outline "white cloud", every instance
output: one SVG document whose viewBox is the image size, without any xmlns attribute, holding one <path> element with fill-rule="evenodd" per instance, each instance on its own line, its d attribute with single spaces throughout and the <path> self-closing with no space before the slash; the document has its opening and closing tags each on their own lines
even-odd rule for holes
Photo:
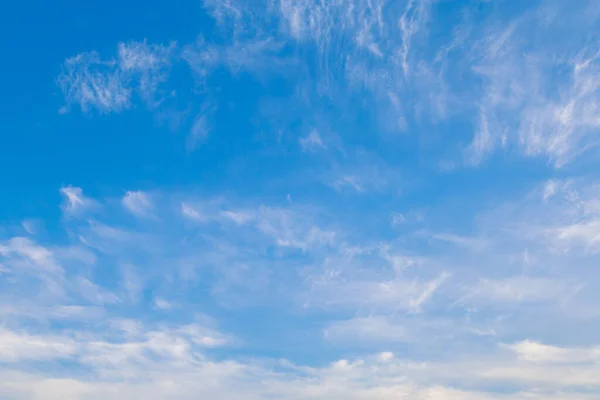
<svg viewBox="0 0 600 400">
<path fill-rule="evenodd" d="M 24 230 L 29 234 L 32 235 L 36 235 L 41 229 L 41 223 L 39 220 L 31 219 L 27 219 L 21 222 Z"/>
<path fill-rule="evenodd" d="M 418 315 L 403 315 L 399 312 L 394 314 L 374 315 L 330 322 L 324 331 L 325 338 L 333 344 L 345 348 L 351 347 L 366 348 L 373 348 L 373 346 L 389 346 L 393 347 L 400 343 L 409 343 L 415 346 L 432 346 L 448 344 L 448 340 L 456 340 L 457 337 L 472 338 L 473 328 L 468 329 L 460 323 L 444 318 L 433 318 L 422 314 Z"/>
<path fill-rule="evenodd" d="M 22 333 L 18 333 L 2 329 L 0 332 L 0 358 L 4 363 L 9 362 L 17 362 L 23 360 L 28 360 L 39 361 L 66 358 L 69 358 L 75 354 L 77 350 L 77 344 L 68 338 L 56 336 L 45 337 L 41 336 L 34 336 Z"/>
<path fill-rule="evenodd" d="M 333 164 L 332 168 L 327 173 L 323 174 L 324 183 L 340 192 L 347 191 L 353 191 L 365 195 L 382 194 L 386 193 L 395 194 L 399 194 L 402 190 L 404 183 L 403 176 L 403 172 L 396 168 L 392 167 L 376 155 L 365 151 L 359 151 L 351 156 L 350 160 L 345 160 L 343 164 Z"/>
<path fill-rule="evenodd" d="M 481 250 L 485 248 L 487 244 L 486 240 L 481 238 L 473 237 L 467 237 L 453 234 L 441 233 L 435 233 L 431 235 L 433 239 L 454 244 L 454 245 L 463 247 L 470 250 Z"/>
<path fill-rule="evenodd" d="M 199 221 L 205 221 L 206 217 L 201 213 L 197 210 L 193 208 L 185 203 L 181 203 L 181 212 L 184 217 L 194 220 Z"/>
<path fill-rule="evenodd" d="M 78 54 L 66 60 L 64 66 L 64 70 L 57 80 L 65 98 L 66 106 L 60 111 L 67 112 L 73 103 L 77 105 L 85 112 L 93 108 L 98 109 L 101 113 L 119 112 L 131 106 L 132 89 L 127 86 L 127 82 L 121 75 L 114 61 L 102 61 L 96 52 Z"/>
<path fill-rule="evenodd" d="M 232 221 L 239 225 L 243 225 L 247 223 L 255 218 L 255 214 L 251 212 L 241 211 L 235 211 L 227 210 L 220 213 L 223 217 Z"/>
<path fill-rule="evenodd" d="M 426 283 L 421 293 L 417 294 L 419 295 L 410 299 L 410 307 L 411 311 L 416 312 L 420 312 L 421 308 L 421 305 L 425 304 L 433 295 L 443 283 L 451 274 L 446 273 L 442 273 L 436 278 Z"/>
<path fill-rule="evenodd" d="M 321 138 L 317 130 L 312 130 L 307 136 L 299 139 L 300 145 L 304 151 L 314 151 L 318 149 L 327 149 Z"/>
<path fill-rule="evenodd" d="M 62 208 L 65 213 L 69 215 L 75 215 L 83 212 L 95 206 L 96 202 L 84 196 L 82 188 L 71 186 L 65 186 L 60 189 L 60 193 L 62 194 L 65 200 L 62 205 Z"/>
<path fill-rule="evenodd" d="M 556 301 L 558 302 L 575 294 L 581 289 L 581 284 L 562 280 L 538 277 L 516 276 L 508 278 L 493 280 L 487 279 L 483 279 L 472 288 L 463 300 L 470 301 L 466 299 L 482 301 L 487 301 L 511 304 L 511 303 Z"/>
<path fill-rule="evenodd" d="M 172 308 L 172 304 L 168 301 L 162 298 L 156 298 L 155 300 L 155 304 L 157 308 L 165 310 L 168 310 Z"/>
<path fill-rule="evenodd" d="M 325 330 L 325 338 L 336 342 L 340 341 L 353 344 L 358 344 L 366 342 L 372 342 L 376 343 L 387 342 L 400 342 L 409 341 L 414 338 L 410 337 L 411 334 L 406 327 L 401 324 L 395 324 L 387 318 L 379 316 L 377 317 L 372 317 L 356 318 L 349 320 L 332 322 Z"/>
<path fill-rule="evenodd" d="M 477 126 L 477 130 L 473 139 L 473 140 L 467 149 L 467 154 L 471 163 L 478 164 L 483 160 L 484 156 L 490 153 L 496 145 L 496 139 L 495 135 L 503 135 L 503 133 L 494 132 L 490 132 L 490 128 L 487 115 L 482 109 L 479 113 L 479 120 Z"/>
<path fill-rule="evenodd" d="M 78 262 L 87 265 L 94 265 L 97 260 L 96 254 L 85 247 L 75 245 L 73 246 L 61 247 L 53 249 L 54 254 L 58 260 Z"/>
<path fill-rule="evenodd" d="M 515 219 L 513 230 L 517 228 L 523 233 L 528 235 L 529 240 L 533 239 L 547 246 L 547 250 L 560 254 L 566 254 L 574 250 L 592 254 L 597 253 L 600 248 L 598 230 L 600 226 L 600 187 L 596 181 L 570 180 L 550 180 L 539 185 L 519 204 L 519 208 L 515 209 L 515 215 L 510 217 Z"/>
<path fill-rule="evenodd" d="M 556 195 L 559 189 L 559 182 L 555 181 L 556 180 L 551 180 L 546 183 L 543 192 L 543 199 L 544 201 L 548 200 L 554 196 L 555 195 Z"/>
<path fill-rule="evenodd" d="M 380 277 L 360 277 L 352 279 L 343 276 L 314 280 L 309 295 L 311 303 L 320 306 L 325 306 L 329 308 L 348 309 L 358 308 L 392 312 L 396 310 L 401 310 L 419 313 L 425 305 L 448 277 L 447 273 L 443 273 L 429 281 L 422 281 L 406 278 L 399 275 L 390 280 Z"/>
<path fill-rule="evenodd" d="M 200 111 L 196 116 L 193 122 L 188 136 L 186 140 L 186 146 L 188 150 L 192 150 L 205 141 L 208 137 L 213 127 L 211 122 L 213 116 L 216 111 L 217 107 L 209 102 L 205 101 Z"/>
<path fill-rule="evenodd" d="M 404 214 L 397 212 L 393 212 L 391 215 L 391 224 L 394 226 L 402 224 L 406 222 L 407 222 L 407 218 Z"/>
<path fill-rule="evenodd" d="M 422 223 L 425 219 L 423 213 L 415 211 L 410 211 L 405 213 L 396 212 L 392 212 L 390 216 L 392 226 L 399 226 L 407 224 Z"/>
<path fill-rule="evenodd" d="M 332 186 L 338 190 L 340 190 L 344 187 L 350 187 L 356 191 L 359 192 L 363 192 L 364 190 L 360 183 L 358 178 L 354 176 L 344 176 L 339 179 L 334 182 L 333 182 Z"/>
<path fill-rule="evenodd" d="M 305 251 L 309 251 L 316 248 L 321 248 L 329 246 L 335 243 L 336 233 L 333 231 L 323 229 L 311 221 L 309 216 L 299 213 L 292 209 L 288 209 L 262 206 L 260 209 L 256 219 L 256 229 L 273 240 L 278 246 L 292 248 L 297 248 Z"/>
<path fill-rule="evenodd" d="M 125 293 L 131 302 L 135 304 L 139 302 L 144 288 L 144 281 L 138 272 L 136 267 L 131 264 L 127 264 L 122 266 L 122 285 Z"/>
<path fill-rule="evenodd" d="M 5 363 L 14 363 L 22 361 L 42 362 L 40 361 L 55 362 L 67 358 L 78 364 L 91 367 L 94 372 L 105 378 L 122 373 L 125 380 L 136 376 L 140 378 L 144 370 L 155 369 L 161 365 L 172 365 L 175 369 L 178 362 L 189 371 L 194 365 L 202 360 L 202 355 L 198 350 L 225 346 L 231 343 L 233 339 L 212 328 L 196 324 L 191 324 L 155 329 L 146 329 L 136 321 L 108 321 L 118 329 L 104 331 L 101 325 L 95 325 L 93 331 L 65 332 L 61 335 L 53 334 L 41 334 L 33 335 L 4 329 L 0 330 L 0 359 Z"/>
<path fill-rule="evenodd" d="M 599 247 L 597 247 L 600 242 L 600 220 L 592 220 L 587 222 L 577 223 L 557 228 L 554 231 L 557 239 L 564 241 L 580 241 L 586 244 L 590 248 L 597 251 Z"/>
<path fill-rule="evenodd" d="M 416 2 L 413 0 L 408 0 L 405 10 L 398 22 L 402 35 L 402 44 L 399 51 L 402 69 L 405 77 L 411 72 L 410 69 L 408 60 L 409 56 L 412 37 L 415 35 L 421 25 L 424 18 L 426 2 L 417 0 Z"/>
<path fill-rule="evenodd" d="M 153 203 L 149 195 L 144 192 L 140 191 L 127 191 L 122 200 L 123 206 L 133 214 L 140 217 L 145 217 L 150 216 L 154 207 Z"/>
<path fill-rule="evenodd" d="M 95 108 L 101 113 L 121 112 L 131 107 L 136 94 L 151 105 L 154 100 L 154 96 L 159 85 L 167 79 L 167 74 L 170 64 L 171 53 L 174 48 L 174 43 L 168 46 L 154 45 L 149 45 L 145 42 L 132 42 L 118 44 L 118 58 L 101 59 L 97 52 L 82 53 L 66 60 L 61 73 L 56 80 L 63 93 L 66 105 L 61 111 L 66 112 L 74 105 L 79 106 L 82 112 L 87 112 Z"/>
<path fill-rule="evenodd" d="M 61 272 L 62 270 L 51 251 L 44 247 L 39 245 L 27 238 L 21 237 L 14 237 L 0 245 L 0 255 L 7 259 L 6 265 L 21 269 L 23 268 L 32 267 L 38 270 L 46 272 Z M 24 260 L 28 263 L 22 263 L 18 260 Z"/>
<path fill-rule="evenodd" d="M 108 292 L 104 290 L 97 285 L 86 278 L 82 277 L 78 277 L 76 280 L 76 287 L 81 296 L 89 301 L 93 304 L 103 305 L 104 304 L 111 304 L 118 303 L 120 300 L 116 294 Z"/>
<path fill-rule="evenodd" d="M 514 344 L 505 346 L 516 353 L 518 357 L 526 361 L 541 363 L 595 363 L 600 365 L 600 347 L 596 348 L 566 348 L 542 344 L 534 341 L 526 340 Z"/>
<path fill-rule="evenodd" d="M 209 135 L 210 131 L 208 124 L 207 116 L 204 114 L 200 114 L 202 115 L 197 116 L 193 124 L 188 137 L 187 141 L 187 145 L 188 149 L 193 149 L 200 143 L 204 142 Z"/>
<path fill-rule="evenodd" d="M 167 75 L 171 62 L 171 56 L 176 44 L 172 43 L 168 46 L 156 45 L 149 45 L 145 42 L 139 42 L 119 43 L 118 48 L 119 69 L 125 73 L 131 73 L 137 81 L 137 88 L 145 99 L 150 100 L 156 91 L 159 84 L 163 82 L 167 79 Z"/>
<path fill-rule="evenodd" d="M 483 79 L 484 87 L 479 105 L 478 130 L 469 149 L 471 160 L 477 163 L 499 146 L 518 146 L 526 156 L 543 156 L 549 159 L 556 167 L 560 167 L 580 156 L 584 152 L 597 145 L 594 132 L 599 126 L 598 107 L 600 86 L 596 83 L 599 73 L 598 46 L 584 39 L 591 21 L 582 14 L 587 12 L 588 6 L 570 8 L 554 3 L 548 8 L 557 7 L 551 13 L 546 7 L 525 12 L 499 28 L 487 28 L 475 48 L 478 53 L 473 70 Z M 563 32 L 559 41 L 548 39 L 558 32 Z"/>
<path fill-rule="evenodd" d="M 11 379 L 0 382 L 0 390 L 16 398 L 46 398 L 50 395 L 72 398 L 130 398 L 138 396 L 157 399 L 176 397 L 180 398 L 211 397 L 215 396 L 225 399 L 261 399 L 275 396 L 292 400 L 342 398 L 356 400 L 427 399 L 436 400 L 455 399 L 500 400 L 516 399 L 591 400 L 595 396 L 588 391 L 598 389 L 598 382 L 594 378 L 598 366 L 588 365 L 570 365 L 549 370 L 548 376 L 535 365 L 524 364 L 516 360 L 503 360 L 499 358 L 453 363 L 423 363 L 402 359 L 389 351 L 358 359 L 342 359 L 320 367 L 308 367 L 295 365 L 284 360 L 264 364 L 227 361 L 214 362 L 195 356 L 189 340 L 173 332 L 153 331 L 145 334 L 141 340 L 118 344 L 96 341 L 78 343 L 77 361 L 94 366 L 89 379 L 82 376 L 67 379 L 47 373 L 27 374 L 8 369 L 2 372 Z M 476 386 L 490 384 L 524 385 L 522 389 L 497 392 L 478 390 Z M 539 384 L 552 381 L 553 389 L 541 390 Z M 40 357 L 48 356 L 41 352 Z"/>
</svg>

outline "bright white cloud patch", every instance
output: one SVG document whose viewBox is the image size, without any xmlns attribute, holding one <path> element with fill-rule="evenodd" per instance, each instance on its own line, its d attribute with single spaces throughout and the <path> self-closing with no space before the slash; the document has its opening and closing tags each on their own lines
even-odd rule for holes
<svg viewBox="0 0 600 400">
<path fill-rule="evenodd" d="M 16 362 L 24 360 L 32 360 L 36 361 L 53 360 L 69 358 L 76 353 L 76 347 L 74 342 L 65 338 L 59 336 L 53 337 L 37 337 L 4 330 L 0 332 L 1 343 L 0 348 L 0 359 L 4 362 Z"/>
</svg>

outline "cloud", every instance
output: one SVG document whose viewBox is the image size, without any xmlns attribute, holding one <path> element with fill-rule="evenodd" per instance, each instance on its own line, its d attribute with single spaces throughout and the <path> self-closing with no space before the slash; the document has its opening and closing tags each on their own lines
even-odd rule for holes
<svg viewBox="0 0 600 400">
<path fill-rule="evenodd" d="M 334 243 L 336 239 L 336 232 L 325 230 L 306 219 L 302 214 L 288 209 L 272 207 L 261 207 L 256 222 L 256 228 L 262 233 L 273 240 L 277 245 L 282 247 L 297 248 L 305 251 L 309 251 L 315 248 L 326 247 Z"/>
<path fill-rule="evenodd" d="M 424 17 L 425 10 L 426 10 L 424 1 L 420 1 L 408 0 L 405 10 L 399 20 L 399 25 L 402 35 L 402 45 L 400 49 L 400 57 L 402 69 L 406 77 L 410 72 L 408 61 L 412 37 L 418 30 Z"/>
<path fill-rule="evenodd" d="M 480 238 L 464 237 L 459 235 L 439 233 L 435 233 L 431 235 L 433 239 L 453 244 L 453 245 L 460 246 L 473 250 L 480 250 L 486 247 L 486 241 Z"/>
<path fill-rule="evenodd" d="M 87 300 L 93 304 L 101 305 L 106 304 L 118 303 L 120 300 L 117 295 L 106 291 L 101 288 L 97 285 L 86 278 L 82 277 L 78 277 L 76 280 L 77 291 L 79 291 L 80 295 Z"/>
<path fill-rule="evenodd" d="M 133 214 L 139 217 L 147 217 L 151 215 L 152 210 L 154 207 L 151 199 L 149 195 L 144 192 L 140 191 L 127 191 L 122 200 L 123 206 L 129 211 Z"/>
<path fill-rule="evenodd" d="M 417 346 L 425 344 L 432 347 L 445 344 L 449 340 L 459 337 L 471 338 L 473 332 L 455 321 L 443 318 L 431 318 L 421 315 L 404 315 L 398 313 L 394 314 L 372 315 L 364 317 L 356 317 L 346 320 L 333 321 L 325 328 L 324 333 L 325 338 L 334 344 L 343 348 L 371 348 L 379 346 L 386 346 L 392 349 L 399 344 L 408 343 Z"/>
<path fill-rule="evenodd" d="M 212 107 L 205 104 L 201 112 L 196 116 L 194 121 L 191 127 L 190 132 L 188 136 L 186 145 L 188 150 L 192 150 L 205 141 L 208 137 L 212 129 L 211 124 L 211 116 L 216 112 L 216 107 Z"/>
<path fill-rule="evenodd" d="M 171 62 L 172 53 L 175 47 L 175 42 L 167 46 L 159 45 L 149 45 L 145 42 L 139 42 L 119 43 L 118 50 L 119 69 L 125 74 L 132 74 L 138 81 L 136 86 L 146 100 L 151 99 L 157 89 L 159 84 L 163 82 L 167 79 L 167 75 Z"/>
<path fill-rule="evenodd" d="M 341 188 L 346 187 L 346 186 L 351 188 L 358 192 L 362 192 L 364 191 L 363 187 L 359 184 L 359 180 L 357 177 L 353 176 L 344 176 L 334 182 L 333 183 L 333 187 L 337 189 L 337 190 L 341 190 Z"/>
<path fill-rule="evenodd" d="M 198 211 L 185 203 L 181 203 L 181 212 L 184 217 L 194 220 L 201 221 L 205 219 L 205 217 Z"/>
<path fill-rule="evenodd" d="M 555 229 L 557 239 L 567 241 L 582 241 L 594 249 L 600 240 L 599 228 L 600 230 L 600 221 L 593 220 L 588 222 L 573 224 Z"/>
<path fill-rule="evenodd" d="M 554 300 L 559 300 L 571 296 L 581 288 L 580 284 L 538 277 L 517 276 L 505 279 L 497 280 L 481 280 L 472 290 L 467 296 L 467 298 L 476 298 L 480 300 L 504 303 L 539 302 Z"/>
<path fill-rule="evenodd" d="M 598 73 L 597 47 L 585 40 L 585 32 L 590 21 L 582 15 L 587 12 L 587 6 L 575 9 L 565 9 L 563 5 L 554 3 L 536 10 L 530 10 L 517 17 L 511 22 L 496 28 L 488 28 L 476 47 L 482 48 L 473 70 L 481 77 L 484 86 L 479 105 L 478 130 L 469 150 L 472 161 L 477 162 L 499 146 L 516 145 L 528 156 L 545 156 L 556 166 L 560 167 L 580 156 L 590 148 L 596 146 L 593 132 L 597 124 L 598 85 L 592 83 Z M 553 42 L 548 41 L 558 31 L 565 32 L 561 39 Z"/>
<path fill-rule="evenodd" d="M 595 348 L 591 349 L 587 348 L 566 348 L 547 345 L 528 340 L 525 340 L 511 345 L 507 345 L 507 348 L 515 352 L 521 359 L 532 362 L 539 363 L 600 363 L 600 348 Z"/>
<path fill-rule="evenodd" d="M 311 288 L 307 295 L 312 305 L 337 309 L 362 309 L 391 312 L 401 310 L 418 314 L 449 276 L 447 272 L 442 272 L 430 280 L 420 279 L 413 276 L 405 276 L 401 270 L 393 270 L 395 262 L 393 258 L 385 262 L 389 267 L 385 269 L 380 269 L 376 272 L 365 270 L 350 268 L 350 266 L 358 261 L 352 256 L 348 258 L 344 257 L 337 259 L 331 257 L 327 258 L 323 276 L 322 270 L 318 270 L 319 274 L 311 277 Z"/>
<path fill-rule="evenodd" d="M 27 219 L 21 222 L 24 230 L 29 234 L 32 235 L 36 235 L 42 229 L 42 225 L 40 221 L 38 220 L 31 219 Z"/>
<path fill-rule="evenodd" d="M 326 147 L 321 138 L 317 130 L 313 130 L 305 137 L 299 139 L 300 145 L 304 151 L 314 151 L 320 148 L 325 149 Z"/>
<path fill-rule="evenodd" d="M 216 22 L 217 30 L 210 35 L 203 31 L 195 43 L 158 45 L 141 42 L 121 42 L 114 57 L 102 58 L 95 52 L 83 53 L 67 60 L 57 80 L 66 98 L 65 110 L 76 104 L 85 112 L 95 108 L 102 113 L 119 112 L 132 107 L 138 97 L 153 107 L 160 102 L 160 87 L 168 80 L 172 63 L 182 61 L 189 65 L 197 81 L 196 103 L 208 102 L 218 108 L 218 84 L 212 81 L 223 67 L 237 80 L 242 71 L 264 83 L 277 76 L 291 86 L 299 88 L 290 104 L 314 114 L 328 114 L 318 99 L 323 95 L 330 99 L 328 107 L 345 115 L 363 114 L 385 132 L 415 132 L 428 147 L 437 142 L 436 152 L 451 152 L 450 158 L 464 157 L 471 166 L 481 163 L 499 148 L 508 151 L 517 147 L 524 156 L 545 157 L 559 168 L 597 146 L 592 132 L 597 125 L 596 102 L 597 48 L 584 39 L 595 20 L 586 17 L 587 3 L 574 10 L 554 3 L 536 9 L 529 7 L 519 12 L 502 15 L 467 5 L 455 5 L 446 10 L 454 23 L 436 24 L 439 4 L 417 0 L 399 2 L 346 0 L 339 2 L 284 1 L 261 7 L 245 1 L 204 2 L 205 9 Z M 188 148 L 192 149 L 217 128 L 212 114 L 200 110 L 189 125 Z M 438 136 L 457 125 L 470 127 L 464 136 L 472 139 L 460 152 L 448 149 L 448 140 L 440 141 Z M 548 39 L 556 30 L 566 33 L 555 44 Z M 287 113 L 279 118 L 292 120 L 298 116 Z M 562 12 L 566 20 L 557 19 Z"/>
<path fill-rule="evenodd" d="M 239 211 L 235 211 L 227 210 L 220 213 L 223 217 L 229 219 L 239 225 L 243 225 L 251 221 L 255 218 L 255 214 L 251 212 Z"/>
<path fill-rule="evenodd" d="M 160 309 L 162 309 L 167 310 L 172 308 L 172 304 L 166 300 L 162 298 L 156 298 L 155 301 L 155 305 Z"/>
<path fill-rule="evenodd" d="M 339 340 L 348 342 L 353 344 L 364 341 L 379 342 L 383 341 L 388 342 L 398 342 L 407 341 L 409 335 L 406 328 L 400 324 L 393 324 L 388 319 L 380 317 L 370 317 L 366 318 L 356 318 L 351 320 L 339 321 L 330 324 L 325 331 L 325 338 L 331 340 L 337 341 Z"/>
<path fill-rule="evenodd" d="M 16 268 L 31 267 L 38 270 L 50 272 L 60 272 L 61 268 L 57 263 L 52 252 L 44 247 L 39 245 L 27 238 L 21 237 L 14 237 L 3 244 L 0 244 L 0 254 L 8 260 L 6 266 L 14 265 Z M 25 260 L 26 264 L 21 262 Z"/>
<path fill-rule="evenodd" d="M 42 337 L 2 330 L 0 333 L 1 342 L 0 347 L 0 358 L 4 363 L 9 362 L 17 362 L 23 360 L 30 360 L 39 361 L 66 358 L 69 358 L 76 353 L 77 347 L 75 341 L 60 337 Z"/>
<path fill-rule="evenodd" d="M 139 275 L 135 266 L 131 264 L 127 264 L 122 267 L 122 285 L 126 295 L 131 302 L 135 303 L 139 302 L 144 286 L 143 278 Z"/>
<path fill-rule="evenodd" d="M 400 171 L 385 165 L 382 161 L 368 154 L 359 154 L 356 157 L 356 161 L 352 162 L 350 166 L 343 164 L 335 165 L 330 172 L 323 174 L 327 184 L 336 190 L 342 192 L 350 190 L 363 194 L 380 194 L 388 192 L 400 192 L 402 184 Z"/>
<path fill-rule="evenodd" d="M 171 61 L 171 53 L 175 46 L 174 43 L 168 46 L 158 45 L 150 45 L 145 42 L 119 43 L 116 58 L 102 59 L 97 52 L 82 53 L 67 59 L 60 74 L 57 78 L 57 82 L 65 98 L 65 106 L 60 110 L 65 113 L 74 105 L 79 107 L 85 113 L 95 109 L 104 114 L 121 112 L 132 107 L 135 95 L 152 105 L 154 97 L 159 85 L 167 79 L 167 74 Z"/>
<path fill-rule="evenodd" d="M 0 388 L 15 398 L 42 396 L 41 387 L 56 395 L 67 395 L 71 398 L 100 398 L 107 395 L 126 398 L 136 395 L 151 395 L 158 399 L 176 396 L 185 398 L 200 394 L 204 396 L 219 395 L 226 399 L 240 398 L 239 388 L 243 388 L 242 399 L 257 399 L 272 395 L 291 399 L 324 398 L 375 399 L 379 400 L 424 398 L 431 399 L 532 399 L 592 399 L 584 387 L 596 388 L 598 383 L 590 379 L 597 366 L 580 366 L 554 370 L 550 376 L 543 376 L 536 367 L 522 364 L 516 359 L 503 361 L 500 357 L 483 365 L 479 362 L 450 364 L 443 363 L 429 364 L 412 362 L 399 358 L 390 352 L 383 352 L 359 359 L 341 359 L 318 368 L 295 365 L 285 361 L 274 361 L 271 367 L 227 361 L 211 361 L 195 357 L 190 337 L 184 331 L 147 331 L 138 340 L 120 344 L 96 341 L 79 341 L 76 353 L 65 353 L 79 362 L 93 365 L 92 373 L 97 379 L 54 377 L 50 375 L 4 371 L 12 379 L 3 381 Z M 459 379 L 470 382 L 522 382 L 529 388 L 515 393 L 498 392 L 494 393 L 465 388 L 452 388 L 448 383 Z M 555 384 L 569 387 L 568 394 L 540 390 L 536 385 L 559 376 Z M 53 343 L 50 337 L 39 337 L 30 346 L 28 351 L 40 345 L 34 343 Z M 40 352 L 39 358 L 47 357 L 48 353 Z"/>
<path fill-rule="evenodd" d="M 82 189 L 78 187 L 69 186 L 65 186 L 60 189 L 60 194 L 64 197 L 64 201 L 62 207 L 63 211 L 68 215 L 77 215 L 96 206 L 96 202 L 84 196 Z"/>
<path fill-rule="evenodd" d="M 146 330 L 134 321 L 112 321 L 118 330 L 104 332 L 104 339 L 97 329 L 94 334 L 81 332 L 74 336 L 67 334 L 60 336 L 39 334 L 34 336 L 18 332 L 3 330 L 0 334 L 4 341 L 0 348 L 0 358 L 5 362 L 15 363 L 22 360 L 41 361 L 56 361 L 67 358 L 84 365 L 88 365 L 98 372 L 103 369 L 105 373 L 117 372 L 124 368 L 139 366 L 143 368 L 162 361 L 167 363 L 180 361 L 189 363 L 189 368 L 194 364 L 194 348 L 213 348 L 228 345 L 232 339 L 213 329 L 196 324 L 190 324 L 152 330 Z"/>
<path fill-rule="evenodd" d="M 494 216 L 494 218 L 505 218 L 505 227 L 517 235 L 542 245 L 554 253 L 567 253 L 576 249 L 590 253 L 594 253 L 598 251 L 596 228 L 599 219 L 598 198 L 600 192 L 598 184 L 595 180 L 550 180 L 538 184 L 532 189 L 527 197 L 505 209 L 513 215 Z"/>
<path fill-rule="evenodd" d="M 62 71 L 57 80 L 65 98 L 66 105 L 60 112 L 67 112 L 73 103 L 78 105 L 84 113 L 93 108 L 98 109 L 101 113 L 119 112 L 131 106 L 132 89 L 127 86 L 127 82 L 120 74 L 115 61 L 102 61 L 96 52 L 78 54 L 66 60 Z"/>
</svg>

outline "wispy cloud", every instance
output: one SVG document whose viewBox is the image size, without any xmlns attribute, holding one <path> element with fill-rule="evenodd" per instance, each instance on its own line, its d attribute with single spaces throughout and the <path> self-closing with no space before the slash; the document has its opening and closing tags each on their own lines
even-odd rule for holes
<svg viewBox="0 0 600 400">
<path fill-rule="evenodd" d="M 92 208 L 96 205 L 95 201 L 88 198 L 84 195 L 82 189 L 78 187 L 69 186 L 65 186 L 60 189 L 61 196 L 62 195 L 64 199 L 62 207 L 64 212 L 68 215 L 76 215 Z"/>
<path fill-rule="evenodd" d="M 326 147 L 321 138 L 317 130 L 312 130 L 307 136 L 299 139 L 300 145 L 304 151 L 314 151 L 318 149 L 325 149 Z"/>
<path fill-rule="evenodd" d="M 88 112 L 95 109 L 102 113 L 120 112 L 131 107 L 135 95 L 139 97 L 150 104 L 156 102 L 154 97 L 159 85 L 167 79 L 166 75 L 171 62 L 171 53 L 175 46 L 150 45 L 145 42 L 119 43 L 117 57 L 102 59 L 97 52 L 82 53 L 66 60 L 61 73 L 57 78 L 57 82 L 63 93 L 66 104 L 60 111 L 66 112 L 74 105 L 78 106 L 82 112 Z"/>
<path fill-rule="evenodd" d="M 597 73 L 597 56 L 598 48 L 585 38 L 586 22 L 581 13 L 586 13 L 586 8 L 566 10 L 562 5 L 554 4 L 558 9 L 553 11 L 552 6 L 527 12 L 510 23 L 496 29 L 490 28 L 480 41 L 481 54 L 473 71 L 481 76 L 485 85 L 480 104 L 478 130 L 470 150 L 475 161 L 499 146 L 518 145 L 528 156 L 545 156 L 559 168 L 571 161 L 596 143 L 592 132 L 597 124 L 596 105 L 598 96 L 597 87 L 593 82 Z M 560 41 L 547 42 L 552 35 L 563 28 L 569 31 Z M 559 23 L 558 18 L 563 18 L 575 24 Z M 536 30 L 536 35 L 530 35 L 532 29 Z"/>
<path fill-rule="evenodd" d="M 522 276 L 499 280 L 483 280 L 478 283 L 467 296 L 467 300 L 475 298 L 479 301 L 487 301 L 503 303 L 541 302 L 550 301 L 558 301 L 575 293 L 581 288 L 581 283 L 572 283 L 543 278 L 534 278 Z"/>
<path fill-rule="evenodd" d="M 72 104 L 78 105 L 84 113 L 95 107 L 103 113 L 119 112 L 131 106 L 132 89 L 127 86 L 127 82 L 121 77 L 115 61 L 102 61 L 96 52 L 77 55 L 66 60 L 64 70 L 57 80 L 60 87 L 65 97 L 66 105 L 60 112 L 67 112 Z"/>
<path fill-rule="evenodd" d="M 508 348 L 516 353 L 523 360 L 539 363 L 600 363 L 600 349 L 596 348 L 567 348 L 543 344 L 528 340 L 525 340 L 511 345 L 507 345 Z"/>
<path fill-rule="evenodd" d="M 27 261 L 26 265 L 46 271 L 54 271 L 59 272 L 61 269 L 57 263 L 52 252 L 44 247 L 39 245 L 27 238 L 23 237 L 14 237 L 9 240 L 0 246 L 0 254 L 8 259 L 12 259 L 20 265 L 24 265 L 17 260 L 22 260 Z"/>
<path fill-rule="evenodd" d="M 150 216 L 154 207 L 152 201 L 150 197 L 147 193 L 140 191 L 127 191 L 122 200 L 123 206 L 129 211 L 133 214 L 137 216 L 144 217 Z"/>
</svg>

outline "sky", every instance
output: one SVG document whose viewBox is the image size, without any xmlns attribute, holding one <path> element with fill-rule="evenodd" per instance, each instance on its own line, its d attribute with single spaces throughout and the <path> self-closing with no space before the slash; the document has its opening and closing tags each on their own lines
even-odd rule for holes
<svg viewBox="0 0 600 400">
<path fill-rule="evenodd" d="M 5 57 L 0 69 L 0 322 L 0 399 L 110 399 L 347 400 L 583 400 L 600 399 L 600 168 L 600 5 L 597 1 L 535 0 L 327 0 L 39 1 L 7 2 L 0 13 L 0 49 Z"/>
</svg>

